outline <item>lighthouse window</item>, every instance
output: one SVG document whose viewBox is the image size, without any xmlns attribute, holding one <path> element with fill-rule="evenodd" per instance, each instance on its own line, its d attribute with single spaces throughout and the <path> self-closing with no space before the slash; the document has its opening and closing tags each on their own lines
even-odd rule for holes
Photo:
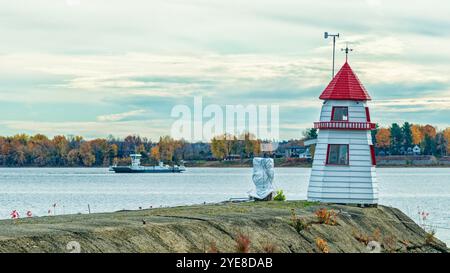
<svg viewBox="0 0 450 273">
<path fill-rule="evenodd" d="M 332 112 L 332 121 L 348 121 L 348 107 L 333 107 Z"/>
<path fill-rule="evenodd" d="M 330 144 L 328 147 L 327 164 L 338 165 L 347 165 L 349 164 L 348 155 L 348 145 L 344 144 Z"/>
</svg>

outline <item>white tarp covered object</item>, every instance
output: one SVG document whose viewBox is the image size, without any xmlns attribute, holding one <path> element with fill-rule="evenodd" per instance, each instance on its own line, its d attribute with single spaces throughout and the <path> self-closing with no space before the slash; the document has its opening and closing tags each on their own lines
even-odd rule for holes
<svg viewBox="0 0 450 273">
<path fill-rule="evenodd" d="M 253 174 L 252 179 L 255 185 L 256 189 L 249 192 L 250 197 L 261 199 L 265 198 L 275 191 L 273 183 L 274 173 L 274 162 L 272 158 L 263 158 L 255 157 L 253 160 Z"/>
</svg>

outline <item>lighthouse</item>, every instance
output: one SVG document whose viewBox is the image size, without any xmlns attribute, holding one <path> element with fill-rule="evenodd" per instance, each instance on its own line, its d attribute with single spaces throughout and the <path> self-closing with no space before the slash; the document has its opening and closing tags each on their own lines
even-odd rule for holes
<svg viewBox="0 0 450 273">
<path fill-rule="evenodd" d="M 323 101 L 319 122 L 314 122 L 314 128 L 319 129 L 313 163 L 308 188 L 308 200 L 330 203 L 373 205 L 378 204 L 378 188 L 376 178 L 376 161 L 371 134 L 371 130 L 375 129 L 375 124 L 371 122 L 369 109 L 366 102 L 372 99 L 350 66 L 346 57 L 346 62 L 324 90 L 319 98 Z"/>
</svg>

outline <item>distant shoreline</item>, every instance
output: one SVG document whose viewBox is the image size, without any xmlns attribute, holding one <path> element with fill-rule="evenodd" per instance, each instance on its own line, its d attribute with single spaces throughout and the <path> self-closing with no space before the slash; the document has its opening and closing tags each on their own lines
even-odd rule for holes
<svg viewBox="0 0 450 273">
<path fill-rule="evenodd" d="M 10 167 L 4 166 L 0 166 L 0 169 L 28 169 L 37 168 L 60 169 L 106 169 L 109 167 L 101 166 L 86 167 L 78 166 L 74 167 L 68 166 L 14 166 Z M 233 165 L 229 164 L 205 165 L 197 164 L 195 165 L 186 165 L 187 168 L 247 168 L 252 168 L 252 165 L 243 164 L 239 164 Z M 391 169 L 400 168 L 450 168 L 450 165 L 377 165 L 376 168 L 387 168 Z M 307 166 L 308 165 L 285 165 L 277 166 L 275 163 L 275 168 L 311 168 L 311 165 Z"/>
</svg>

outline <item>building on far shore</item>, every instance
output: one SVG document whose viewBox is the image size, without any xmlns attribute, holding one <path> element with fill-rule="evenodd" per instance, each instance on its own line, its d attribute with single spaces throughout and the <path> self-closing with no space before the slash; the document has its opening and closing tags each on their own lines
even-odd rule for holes
<svg viewBox="0 0 450 273">
<path fill-rule="evenodd" d="M 419 155 L 421 154 L 421 150 L 419 146 L 417 145 L 415 145 L 412 150 L 414 155 Z"/>
<path fill-rule="evenodd" d="M 285 157 L 288 158 L 296 158 L 300 157 L 300 155 L 305 153 L 306 149 L 306 147 L 304 146 L 299 146 L 295 145 L 297 146 L 293 146 L 287 147 L 285 149 Z"/>
</svg>

